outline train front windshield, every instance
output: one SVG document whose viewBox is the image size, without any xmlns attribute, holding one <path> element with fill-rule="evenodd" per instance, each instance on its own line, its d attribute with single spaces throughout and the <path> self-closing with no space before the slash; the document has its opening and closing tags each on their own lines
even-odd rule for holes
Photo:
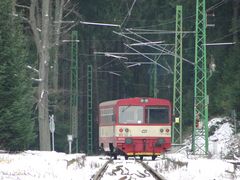
<svg viewBox="0 0 240 180">
<path fill-rule="evenodd" d="M 157 124 L 161 123 L 162 124 L 169 123 L 169 111 L 167 107 L 148 107 L 146 110 L 147 118 L 147 122 L 150 124 Z"/>
<path fill-rule="evenodd" d="M 158 107 L 154 106 L 146 107 L 145 111 L 142 106 L 120 106 L 119 109 L 119 123 L 124 124 L 140 124 L 144 123 L 151 124 L 165 124 L 169 123 L 169 109 L 166 107 Z M 144 116 L 147 119 L 145 120 L 144 121 Z M 144 111 L 145 112 L 145 116 L 144 113 Z"/>
<path fill-rule="evenodd" d="M 120 106 L 119 109 L 119 123 L 130 124 L 139 124 L 143 123 L 144 118 L 143 114 L 144 110 L 142 106 Z"/>
</svg>

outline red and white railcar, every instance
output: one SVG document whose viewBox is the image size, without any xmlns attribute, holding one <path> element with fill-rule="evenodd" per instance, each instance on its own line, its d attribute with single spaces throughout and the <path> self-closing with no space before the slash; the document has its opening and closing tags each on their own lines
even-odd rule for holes
<svg viewBox="0 0 240 180">
<path fill-rule="evenodd" d="M 145 156 L 152 156 L 152 159 L 154 159 L 159 155 L 164 152 L 171 147 L 171 102 L 165 99 L 153 98 L 143 98 L 137 97 L 135 98 L 131 98 L 102 102 L 99 106 L 99 145 L 102 150 L 111 154 L 116 158 L 118 154 L 124 155 L 126 159 L 130 156 L 140 156 L 141 160 Z"/>
</svg>

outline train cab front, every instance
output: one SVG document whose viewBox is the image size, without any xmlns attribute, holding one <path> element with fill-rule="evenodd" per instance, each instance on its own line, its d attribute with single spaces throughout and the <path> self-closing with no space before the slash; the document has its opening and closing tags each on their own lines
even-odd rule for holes
<svg viewBox="0 0 240 180">
<path fill-rule="evenodd" d="M 154 158 L 164 152 L 171 147 L 171 106 L 168 100 L 153 98 L 135 98 L 130 102 L 126 102 L 119 104 L 117 112 L 117 123 L 115 128 L 116 142 L 117 148 L 127 156 L 141 156 L 139 157 L 148 156 L 152 156 L 154 160 Z"/>
<path fill-rule="evenodd" d="M 170 101 L 165 99 L 153 98 L 140 98 L 136 98 L 120 99 L 121 100 L 107 102 L 103 104 L 100 113 L 100 118 L 104 123 L 101 124 L 100 131 L 100 141 L 104 142 L 104 147 L 105 151 L 110 151 L 115 157 L 119 154 L 125 155 L 126 159 L 130 156 L 140 156 L 141 158 L 144 156 L 150 156 L 154 159 L 159 155 L 164 152 L 171 147 L 171 105 Z"/>
<path fill-rule="evenodd" d="M 163 153 L 168 149 L 171 147 L 171 138 L 170 134 L 171 134 L 169 127 L 150 126 L 146 127 L 136 127 L 130 126 L 132 127 L 124 128 L 120 127 L 119 131 L 123 131 L 120 129 L 124 129 L 125 133 L 119 134 L 121 135 L 116 138 L 116 146 L 119 152 L 119 154 L 123 154 L 127 160 L 128 157 L 135 156 L 140 156 L 141 160 L 144 156 L 151 156 L 153 160 L 158 156 Z M 137 131 L 143 132 L 147 135 L 144 136 L 135 134 Z M 136 135 L 135 136 L 131 136 L 130 134 L 134 134 Z M 158 136 L 154 136 L 154 134 L 158 134 Z M 125 130 L 125 129 L 127 129 L 127 134 Z"/>
</svg>

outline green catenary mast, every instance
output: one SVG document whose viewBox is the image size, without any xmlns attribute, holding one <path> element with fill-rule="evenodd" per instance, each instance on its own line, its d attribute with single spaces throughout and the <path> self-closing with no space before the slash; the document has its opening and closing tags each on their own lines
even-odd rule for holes
<svg viewBox="0 0 240 180">
<path fill-rule="evenodd" d="M 150 96 L 156 98 L 157 98 L 158 91 L 157 86 L 157 64 L 155 63 L 150 67 L 152 67 L 151 71 L 150 80 Z M 157 62 L 159 58 L 159 57 L 156 56 L 155 61 Z"/>
<path fill-rule="evenodd" d="M 174 69 L 174 79 L 173 98 L 173 113 L 175 116 L 175 120 L 172 127 L 172 143 L 181 144 L 182 142 L 182 6 L 177 6 L 176 9 L 176 25 L 175 44 L 175 50 Z"/>
<path fill-rule="evenodd" d="M 70 134 L 73 135 L 73 138 L 76 138 L 76 152 L 78 152 L 78 32 L 76 31 L 72 31 L 71 38 L 71 80 L 71 86 L 70 105 Z"/>
<path fill-rule="evenodd" d="M 93 112 L 92 101 L 92 65 L 88 65 L 87 68 L 87 152 L 88 154 L 92 154 L 93 150 L 93 140 L 92 123 L 93 120 L 92 116 Z"/>
<path fill-rule="evenodd" d="M 194 119 L 193 134 L 192 147 L 193 153 L 199 155 L 204 154 L 208 154 L 208 107 L 207 84 L 207 80 L 206 57 L 206 17 L 205 0 L 196 0 L 196 18 L 195 41 L 195 70 L 194 93 Z"/>
</svg>

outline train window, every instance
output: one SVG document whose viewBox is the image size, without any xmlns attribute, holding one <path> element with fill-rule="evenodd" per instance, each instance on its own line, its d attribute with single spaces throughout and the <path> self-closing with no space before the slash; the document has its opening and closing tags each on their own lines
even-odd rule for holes
<svg viewBox="0 0 240 180">
<path fill-rule="evenodd" d="M 119 109 L 119 123 L 130 124 L 139 124 L 143 123 L 143 107 L 141 106 L 120 106 Z"/>
<path fill-rule="evenodd" d="M 114 113 L 113 108 L 107 108 L 105 109 L 101 109 L 100 112 L 101 121 L 105 124 L 109 124 L 113 122 L 111 121 L 115 121 Z"/>
<path fill-rule="evenodd" d="M 147 107 L 147 121 L 149 124 L 162 123 L 169 123 L 169 111 L 167 107 Z"/>
</svg>

